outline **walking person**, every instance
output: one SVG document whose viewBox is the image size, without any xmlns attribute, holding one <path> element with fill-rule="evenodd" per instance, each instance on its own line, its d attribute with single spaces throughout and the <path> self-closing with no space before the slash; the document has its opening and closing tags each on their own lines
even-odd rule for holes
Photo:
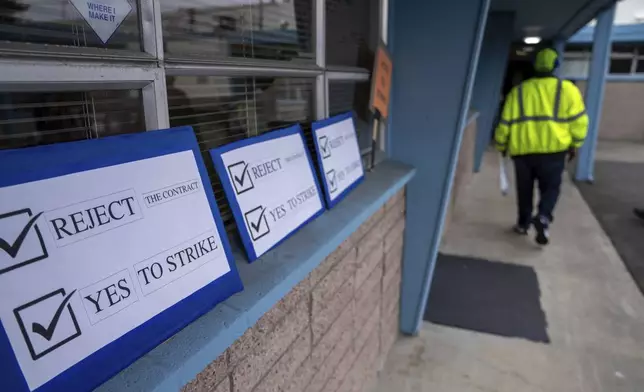
<svg viewBox="0 0 644 392">
<path fill-rule="evenodd" d="M 536 228 L 536 243 L 544 245 L 549 242 L 549 227 L 553 219 L 553 212 L 559 195 L 563 171 L 565 167 L 566 157 L 571 161 L 576 155 L 576 151 L 583 144 L 588 128 L 588 118 L 581 93 L 572 82 L 557 78 L 553 73 L 559 64 L 557 51 L 548 48 L 538 51 L 534 64 L 536 75 L 513 88 L 507 96 L 500 120 L 495 132 L 495 140 L 498 150 L 512 157 L 515 166 L 518 213 L 517 222 L 513 229 L 518 234 L 526 235 L 531 224 Z M 537 212 L 533 217 L 533 194 L 535 181 L 537 181 L 540 196 Z"/>
</svg>

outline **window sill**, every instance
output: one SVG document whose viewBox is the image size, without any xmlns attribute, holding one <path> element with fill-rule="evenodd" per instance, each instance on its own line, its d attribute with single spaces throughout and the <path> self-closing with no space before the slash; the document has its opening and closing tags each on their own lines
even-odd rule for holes
<svg viewBox="0 0 644 392">
<path fill-rule="evenodd" d="M 301 229 L 275 249 L 267 253 L 252 264 L 248 264 L 240 248 L 233 253 L 244 285 L 244 291 L 233 296 L 198 319 L 115 376 L 96 390 L 102 392 L 115 391 L 177 391 L 191 380 L 230 346 L 238 338 L 313 270 L 363 223 L 409 182 L 416 172 L 411 166 L 391 161 L 385 161 L 377 166 L 374 172 L 366 174 L 365 181 L 335 207 Z"/>
</svg>

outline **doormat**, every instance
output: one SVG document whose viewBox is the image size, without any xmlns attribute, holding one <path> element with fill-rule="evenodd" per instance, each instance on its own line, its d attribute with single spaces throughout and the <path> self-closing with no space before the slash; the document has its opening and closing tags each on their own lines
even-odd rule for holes
<svg viewBox="0 0 644 392">
<path fill-rule="evenodd" d="M 539 283 L 535 270 L 531 267 L 473 258 L 439 254 L 437 260 L 432 284 L 428 299 L 424 320 L 437 324 L 503 336 L 521 338 L 536 342 L 547 343 L 551 342 L 547 333 L 547 321 L 540 303 L 540 290 Z"/>
</svg>

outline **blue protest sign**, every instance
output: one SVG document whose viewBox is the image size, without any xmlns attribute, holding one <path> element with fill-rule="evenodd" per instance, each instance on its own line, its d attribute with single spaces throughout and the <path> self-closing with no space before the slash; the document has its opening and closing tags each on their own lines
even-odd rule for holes
<svg viewBox="0 0 644 392">
<path fill-rule="evenodd" d="M 0 361 L 3 391 L 82 391 L 91 390 L 225 299 L 243 288 L 232 258 L 226 235 L 194 133 L 190 127 L 171 129 L 23 149 L 0 151 L 0 163 L 3 173 L 0 177 L 0 305 Z"/>
<path fill-rule="evenodd" d="M 322 182 L 324 187 L 327 206 L 331 208 L 343 198 L 364 179 L 364 171 L 352 114 L 350 112 L 312 123 L 312 128 Z"/>
<path fill-rule="evenodd" d="M 211 155 L 233 213 L 246 251 L 251 262 L 289 236 L 295 231 L 322 213 L 324 209 L 319 188 L 299 124 L 291 127 L 267 133 L 257 137 L 246 139 L 212 150 Z"/>
</svg>

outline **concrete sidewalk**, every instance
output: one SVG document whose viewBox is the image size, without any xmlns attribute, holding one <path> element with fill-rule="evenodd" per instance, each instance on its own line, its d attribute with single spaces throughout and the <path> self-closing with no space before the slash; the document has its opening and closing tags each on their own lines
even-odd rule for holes
<svg viewBox="0 0 644 392">
<path fill-rule="evenodd" d="M 468 189 L 463 191 L 441 249 L 446 254 L 475 257 L 533 267 L 536 271 L 541 291 L 541 305 L 546 315 L 551 343 L 546 344 L 424 323 L 419 337 L 405 337 L 400 339 L 391 351 L 374 392 L 409 392 L 413 391 L 452 392 L 485 391 L 504 392 L 550 391 L 555 392 L 644 392 L 644 300 L 609 240 L 574 186 L 566 176 L 551 235 L 551 245 L 542 249 L 534 244 L 533 237 L 517 237 L 508 230 L 515 221 L 514 194 L 504 198 L 499 194 L 497 157 L 488 153 L 480 173 L 475 175 Z"/>
</svg>

